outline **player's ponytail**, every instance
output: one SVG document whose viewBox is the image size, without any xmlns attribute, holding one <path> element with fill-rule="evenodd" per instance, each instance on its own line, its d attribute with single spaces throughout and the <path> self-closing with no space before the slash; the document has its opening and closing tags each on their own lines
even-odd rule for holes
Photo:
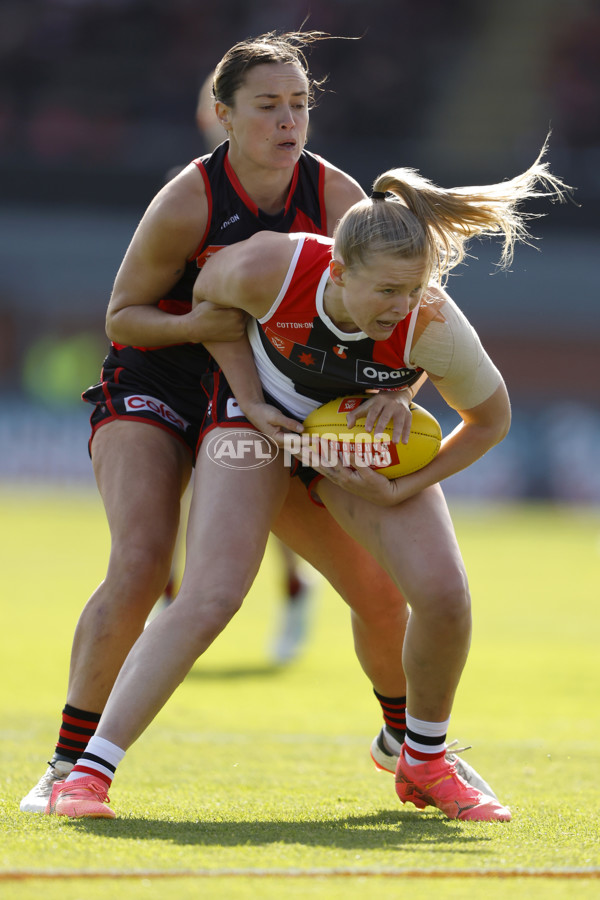
<svg viewBox="0 0 600 900">
<path fill-rule="evenodd" d="M 493 185 L 445 189 L 437 186 L 413 169 L 403 168 L 392 169 L 375 178 L 372 197 L 355 205 L 342 217 L 335 234 L 335 255 L 348 266 L 363 264 L 372 253 L 391 252 L 404 257 L 429 256 L 432 273 L 442 282 L 451 269 L 464 259 L 468 241 L 474 237 L 502 234 L 503 243 L 499 266 L 505 268 L 511 264 L 515 242 L 531 242 L 527 221 L 538 216 L 519 209 L 519 203 L 530 198 L 549 197 L 563 202 L 568 188 L 562 181 L 551 174 L 547 163 L 542 161 L 546 148 L 545 144 L 536 160 L 528 170 L 512 179 Z"/>
</svg>

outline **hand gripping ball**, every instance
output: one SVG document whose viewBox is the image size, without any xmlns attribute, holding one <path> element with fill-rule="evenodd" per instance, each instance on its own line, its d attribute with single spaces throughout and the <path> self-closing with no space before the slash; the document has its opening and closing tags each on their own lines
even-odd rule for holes
<svg viewBox="0 0 600 900">
<path fill-rule="evenodd" d="M 320 437 L 320 453 L 323 458 L 344 458 L 343 453 L 350 453 L 358 463 L 375 469 L 390 479 L 409 474 L 422 468 L 434 459 L 439 450 L 442 436 L 440 425 L 433 415 L 416 403 L 411 403 L 412 421 L 408 444 L 392 442 L 391 425 L 380 433 L 384 436 L 376 441 L 374 431 L 370 433 L 365 432 L 364 420 L 358 420 L 352 428 L 347 425 L 346 414 L 368 399 L 370 395 L 337 397 L 314 410 L 304 419 L 304 434 Z"/>
</svg>

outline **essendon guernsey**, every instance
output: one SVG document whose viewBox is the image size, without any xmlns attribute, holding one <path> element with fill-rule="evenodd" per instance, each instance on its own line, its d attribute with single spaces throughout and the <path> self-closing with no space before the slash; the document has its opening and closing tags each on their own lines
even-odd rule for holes
<svg viewBox="0 0 600 900">
<path fill-rule="evenodd" d="M 324 182 L 325 170 L 320 158 L 304 150 L 295 167 L 285 207 L 278 214 L 270 215 L 259 209 L 247 194 L 229 163 L 227 141 L 210 154 L 194 161 L 204 179 L 209 207 L 209 217 L 206 231 L 194 255 L 188 262 L 183 276 L 161 303 L 161 308 L 176 311 L 180 304 L 186 304 L 184 311 L 189 311 L 195 281 L 199 270 L 208 257 L 223 247 L 237 243 L 265 230 L 283 233 L 302 232 L 325 235 L 327 230 L 324 196 Z"/>
<path fill-rule="evenodd" d="M 284 233 L 299 231 L 321 234 L 327 234 L 327 226 L 324 196 L 325 168 L 320 158 L 304 150 L 294 169 L 285 207 L 278 213 L 271 215 L 260 210 L 247 194 L 229 163 L 227 140 L 213 152 L 193 161 L 204 180 L 209 210 L 206 230 L 194 254 L 188 259 L 182 277 L 158 304 L 162 310 L 179 316 L 190 311 L 195 281 L 206 259 L 223 247 L 242 241 L 261 231 L 267 230 Z M 205 371 L 209 363 L 209 355 L 202 344 L 186 344 L 173 347 L 136 347 L 136 351 L 155 350 L 154 366 L 166 366 L 164 377 L 168 378 L 171 369 L 176 373 L 184 370 L 191 378 L 198 377 Z M 137 366 L 135 354 L 128 353 L 128 365 L 133 368 Z M 113 352 L 129 349 L 113 342 Z M 140 359 L 139 364 L 145 365 L 145 360 Z"/>
</svg>

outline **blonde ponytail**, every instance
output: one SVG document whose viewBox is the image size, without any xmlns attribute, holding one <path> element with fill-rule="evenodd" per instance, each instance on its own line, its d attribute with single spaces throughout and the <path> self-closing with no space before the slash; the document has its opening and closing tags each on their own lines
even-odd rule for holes
<svg viewBox="0 0 600 900">
<path fill-rule="evenodd" d="M 493 185 L 445 189 L 437 186 L 413 169 L 407 168 L 392 169 L 379 176 L 373 184 L 373 198 L 358 203 L 341 219 L 335 234 L 335 253 L 348 266 L 364 264 L 367 255 L 388 251 L 407 258 L 426 254 L 430 258 L 432 273 L 442 283 L 450 271 L 464 259 L 469 239 L 502 234 L 503 243 L 499 266 L 505 268 L 511 265 L 515 242 L 530 243 L 532 239 L 527 226 L 528 221 L 540 215 L 521 211 L 518 206 L 526 199 L 546 197 L 563 203 L 570 188 L 551 173 L 547 163 L 543 161 L 547 146 L 547 141 L 530 169 L 512 179 Z M 381 199 L 387 194 L 394 194 L 396 199 Z"/>
</svg>

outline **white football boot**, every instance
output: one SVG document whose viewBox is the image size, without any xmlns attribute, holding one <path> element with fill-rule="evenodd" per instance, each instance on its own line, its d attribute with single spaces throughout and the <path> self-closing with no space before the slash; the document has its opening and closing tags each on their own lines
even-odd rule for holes
<svg viewBox="0 0 600 900">
<path fill-rule="evenodd" d="M 64 780 L 70 773 L 73 767 L 74 763 L 67 760 L 55 760 L 54 762 L 50 762 L 45 773 L 39 781 L 20 802 L 20 809 L 22 812 L 39 813 L 44 814 L 51 795 L 54 784 L 58 781 Z"/>
</svg>

